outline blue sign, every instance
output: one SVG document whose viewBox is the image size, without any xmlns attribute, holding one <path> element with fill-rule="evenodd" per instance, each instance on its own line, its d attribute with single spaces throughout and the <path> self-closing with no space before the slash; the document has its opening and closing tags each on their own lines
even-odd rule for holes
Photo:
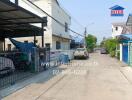
<svg viewBox="0 0 132 100">
<path fill-rule="evenodd" d="M 118 5 L 116 5 L 110 8 L 111 10 L 111 16 L 124 16 L 124 9 L 126 9 Z"/>
</svg>

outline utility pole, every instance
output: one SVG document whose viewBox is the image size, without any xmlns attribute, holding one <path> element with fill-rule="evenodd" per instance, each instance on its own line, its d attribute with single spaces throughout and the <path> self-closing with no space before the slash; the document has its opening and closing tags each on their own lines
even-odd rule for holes
<svg viewBox="0 0 132 100">
<path fill-rule="evenodd" d="M 87 27 L 94 24 L 94 22 L 91 23 L 85 27 L 84 36 L 84 46 L 86 49 L 87 45 L 86 39 L 87 35 Z"/>
<path fill-rule="evenodd" d="M 87 47 L 86 38 L 87 32 L 87 28 L 85 26 L 84 37 L 84 47 L 86 48 Z"/>
</svg>

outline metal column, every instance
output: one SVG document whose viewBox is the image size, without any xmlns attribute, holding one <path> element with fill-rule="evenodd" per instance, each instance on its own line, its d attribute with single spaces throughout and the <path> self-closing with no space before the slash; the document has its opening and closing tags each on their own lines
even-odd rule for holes
<svg viewBox="0 0 132 100">
<path fill-rule="evenodd" d="M 5 38 L 4 39 L 4 52 L 6 48 Z"/>
<path fill-rule="evenodd" d="M 41 26 L 42 28 L 42 47 L 44 47 L 44 23 L 40 24 L 43 26 Z"/>
<path fill-rule="evenodd" d="M 18 0 L 15 0 L 15 4 L 18 5 Z"/>
<path fill-rule="evenodd" d="M 34 45 L 36 45 L 36 34 L 34 34 Z"/>
</svg>

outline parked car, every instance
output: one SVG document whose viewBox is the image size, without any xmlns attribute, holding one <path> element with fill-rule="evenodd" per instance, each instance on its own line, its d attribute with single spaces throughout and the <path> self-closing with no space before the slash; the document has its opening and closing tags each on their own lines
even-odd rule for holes
<svg viewBox="0 0 132 100">
<path fill-rule="evenodd" d="M 12 60 L 8 58 L 4 57 L 0 57 L 0 77 L 3 77 L 4 75 L 8 75 L 14 72 L 15 68 Z"/>
<path fill-rule="evenodd" d="M 74 53 L 74 57 L 75 59 L 78 58 L 85 58 L 85 59 L 89 58 L 89 54 L 86 48 L 77 48 Z"/>
<path fill-rule="evenodd" d="M 107 54 L 107 50 L 105 48 L 101 48 L 100 53 L 103 54 Z"/>
</svg>

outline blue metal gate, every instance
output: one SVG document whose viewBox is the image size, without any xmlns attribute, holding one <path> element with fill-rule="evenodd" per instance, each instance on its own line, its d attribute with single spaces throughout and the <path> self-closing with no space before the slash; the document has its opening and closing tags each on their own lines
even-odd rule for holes
<svg viewBox="0 0 132 100">
<path fill-rule="evenodd" d="M 128 45 L 124 44 L 126 45 L 123 45 L 122 56 L 124 62 L 127 63 L 128 63 Z"/>
</svg>

